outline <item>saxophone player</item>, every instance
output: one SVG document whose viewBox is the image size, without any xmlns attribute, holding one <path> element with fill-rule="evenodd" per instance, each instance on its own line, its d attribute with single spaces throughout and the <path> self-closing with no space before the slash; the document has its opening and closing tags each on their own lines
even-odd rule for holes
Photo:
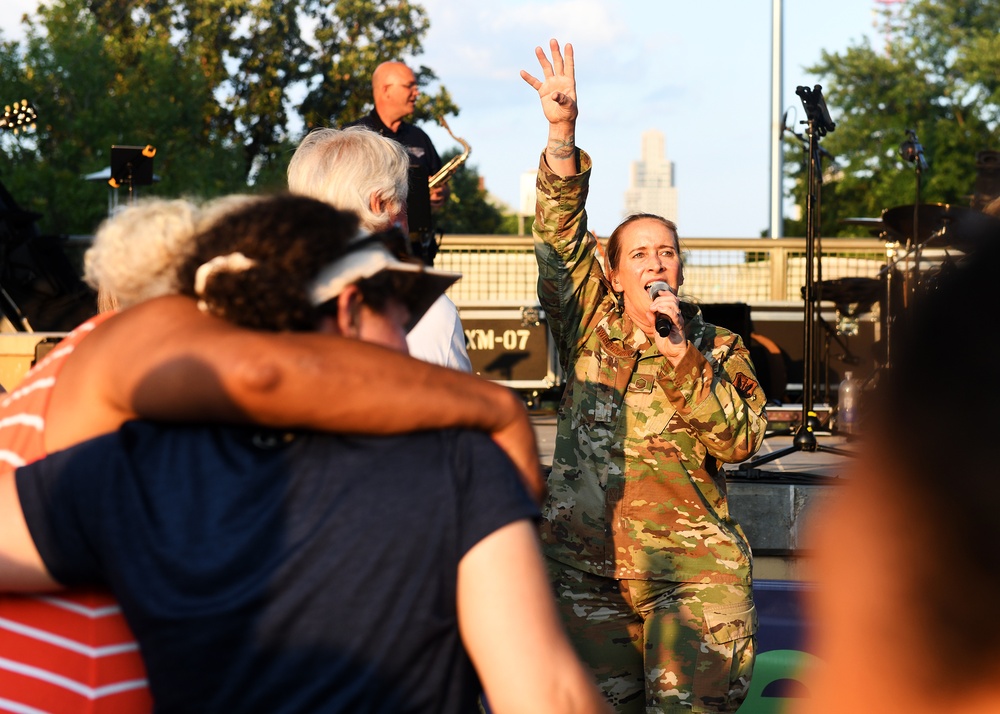
<svg viewBox="0 0 1000 714">
<path fill-rule="evenodd" d="M 379 65 L 372 74 L 373 109 L 365 116 L 347 125 L 363 125 L 402 144 L 410 155 L 411 165 L 425 180 L 441 170 L 442 162 L 429 136 L 421 128 L 402 120 L 414 112 L 419 90 L 415 75 L 406 64 L 396 61 L 387 61 Z M 430 189 L 428 198 L 431 210 L 439 210 L 448 198 L 447 183 Z M 414 226 L 414 220 L 419 216 L 411 216 L 411 231 Z M 411 183 L 411 192 L 415 189 L 416 178 Z"/>
</svg>

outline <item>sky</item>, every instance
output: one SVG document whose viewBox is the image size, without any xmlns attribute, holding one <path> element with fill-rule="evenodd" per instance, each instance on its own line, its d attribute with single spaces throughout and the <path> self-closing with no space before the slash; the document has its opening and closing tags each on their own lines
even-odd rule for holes
<svg viewBox="0 0 1000 714">
<path fill-rule="evenodd" d="M 579 112 L 576 144 L 590 153 L 594 163 L 588 207 L 591 228 L 605 236 L 621 221 L 631 163 L 640 159 L 642 133 L 655 129 L 665 134 L 667 159 L 673 162 L 678 201 L 679 233 L 686 238 L 759 236 L 770 222 L 771 59 L 772 0 L 492 0 L 418 0 L 427 13 L 431 26 L 423 41 L 424 53 L 406 61 L 431 68 L 460 108 L 460 115 L 447 118 L 452 131 L 472 146 L 468 162 L 484 179 L 488 191 L 514 208 L 519 207 L 522 175 L 536 168 L 547 133 L 536 92 L 518 76 L 522 68 L 540 77 L 534 46 L 548 47 L 549 38 L 574 44 Z M 779 96 L 790 126 L 805 118 L 795 87 L 818 83 L 805 69 L 819 60 L 822 51 L 837 53 L 867 40 L 876 45 L 884 41 L 876 24 L 879 0 L 838 0 L 833 4 L 810 0 L 783 0 L 783 86 Z M 7 38 L 20 36 L 20 15 L 34 10 L 38 0 L 1 0 L 0 27 Z M 460 146 L 438 125 L 423 125 L 440 153 Z M 838 107 L 829 106 L 836 122 Z"/>
</svg>

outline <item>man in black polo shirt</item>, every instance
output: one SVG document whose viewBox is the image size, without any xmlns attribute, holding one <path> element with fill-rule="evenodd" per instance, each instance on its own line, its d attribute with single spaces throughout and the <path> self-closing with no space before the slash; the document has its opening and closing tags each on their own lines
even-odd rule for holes
<svg viewBox="0 0 1000 714">
<path fill-rule="evenodd" d="M 402 144 L 410 154 L 411 166 L 422 170 L 429 178 L 442 168 L 442 162 L 430 138 L 422 129 L 402 120 L 414 112 L 416 100 L 419 94 L 416 78 L 411 69 L 401 62 L 391 61 L 379 64 L 372 76 L 372 83 L 374 107 L 368 115 L 348 125 L 363 125 Z M 447 198 L 447 186 L 440 186 L 430 191 L 430 204 L 433 209 L 439 209 Z"/>
</svg>

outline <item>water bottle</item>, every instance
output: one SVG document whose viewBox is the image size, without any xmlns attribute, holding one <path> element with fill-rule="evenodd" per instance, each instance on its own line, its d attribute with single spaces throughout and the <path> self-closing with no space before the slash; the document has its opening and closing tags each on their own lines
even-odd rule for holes
<svg viewBox="0 0 1000 714">
<path fill-rule="evenodd" d="M 838 387 L 838 432 L 845 434 L 852 434 L 857 433 L 859 400 L 859 385 L 853 378 L 852 371 L 846 371 L 844 378 Z"/>
</svg>

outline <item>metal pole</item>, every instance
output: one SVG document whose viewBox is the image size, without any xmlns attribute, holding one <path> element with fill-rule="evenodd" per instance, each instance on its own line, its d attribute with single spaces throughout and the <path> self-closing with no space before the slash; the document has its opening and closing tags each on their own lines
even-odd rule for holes
<svg viewBox="0 0 1000 714">
<path fill-rule="evenodd" d="M 783 0 L 772 0 L 772 38 L 771 81 L 770 194 L 770 238 L 779 238 L 783 236 L 782 187 L 783 180 L 782 121 L 783 48 Z"/>
<path fill-rule="evenodd" d="M 805 274 L 806 278 L 805 293 L 803 363 L 803 427 L 813 407 L 814 369 L 814 349 L 815 345 L 814 326 L 816 314 L 814 267 L 815 255 L 815 243 L 818 230 L 818 217 L 816 213 L 817 186 L 822 177 L 818 170 L 819 154 L 815 122 L 809 121 L 809 161 L 807 171 L 806 226 L 806 259 Z"/>
</svg>

